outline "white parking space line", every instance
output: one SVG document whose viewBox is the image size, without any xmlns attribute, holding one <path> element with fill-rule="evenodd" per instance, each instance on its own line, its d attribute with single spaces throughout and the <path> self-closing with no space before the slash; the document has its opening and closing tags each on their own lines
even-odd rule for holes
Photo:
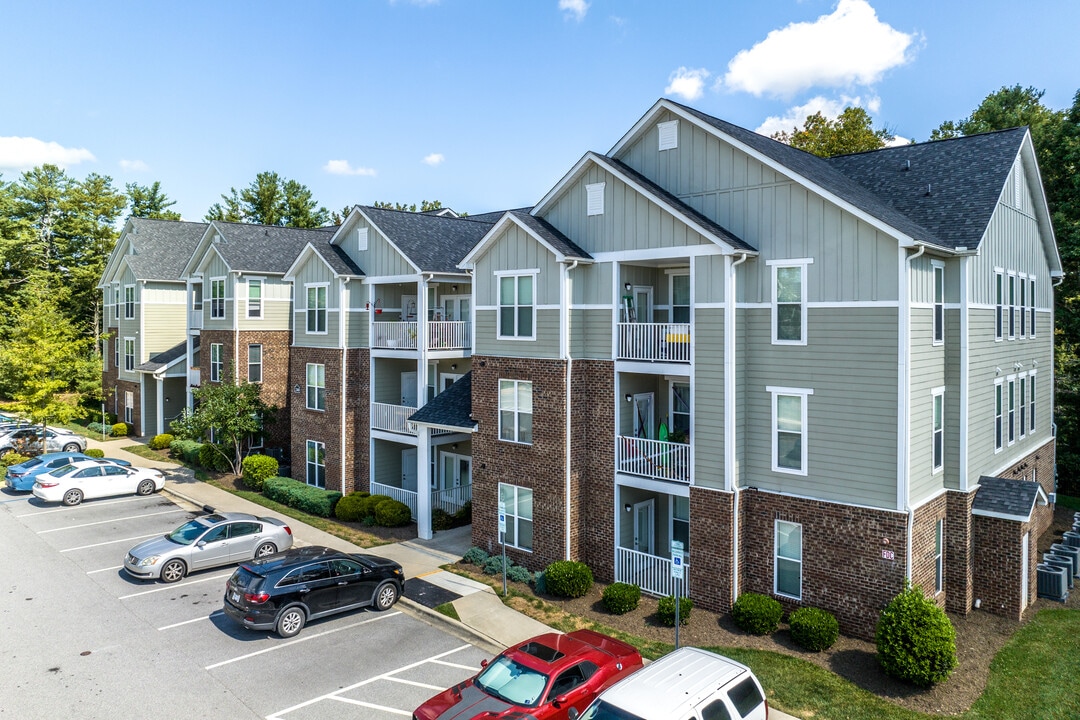
<svg viewBox="0 0 1080 720">
<path fill-rule="evenodd" d="M 103 572 L 114 571 L 123 568 L 123 564 L 119 566 L 115 566 L 96 570 L 87 571 L 87 575 L 94 574 Z"/>
<path fill-rule="evenodd" d="M 434 685 L 393 677 L 387 677 L 386 680 L 393 682 L 434 690 L 441 692 L 444 688 L 440 686 Z"/>
<path fill-rule="evenodd" d="M 44 534 L 105 524 L 154 516 L 179 512 L 187 512 L 178 507 L 171 510 L 143 514 L 87 523 L 59 528 L 38 531 L 37 534 Z"/>
<path fill-rule="evenodd" d="M 28 517 L 61 512 L 73 512 L 79 509 L 101 507 L 109 505 L 133 502 L 144 499 L 138 496 L 136 497 L 100 502 L 94 502 L 90 504 L 80 505 L 73 507 L 62 507 L 46 510 L 41 510 L 32 512 L 13 516 L 19 518 Z"/>
<path fill-rule="evenodd" d="M 80 546 L 60 550 L 59 552 L 63 553 L 92 548 L 113 544 L 128 542 L 159 536 L 163 533 L 153 533 L 151 534 L 114 540 Z"/>
<path fill-rule="evenodd" d="M 471 666 L 454 663 L 442 660 L 432 660 L 433 663 L 453 668 L 473 671 L 476 670 L 476 666 Z"/>
<path fill-rule="evenodd" d="M 121 596 L 117 599 L 123 600 L 154 593 L 177 589 L 204 582 L 225 579 L 226 579 L 232 574 L 231 572 L 226 574 L 201 578 L 177 584 L 168 584 L 164 586 L 136 593 Z"/>
<path fill-rule="evenodd" d="M 267 716 L 267 720 L 281 720 L 282 716 L 294 711 L 314 704 L 327 699 L 339 700 L 396 713 L 411 715 L 411 713 L 344 698 L 339 695 L 379 680 L 388 679 L 395 675 L 431 662 L 438 662 L 443 658 L 470 648 L 471 645 L 466 644 L 427 659 L 421 660 L 377 676 L 369 678 L 351 685 L 301 703 Z"/>
<path fill-rule="evenodd" d="M 382 615 L 362 621 L 319 633 L 304 636 L 304 637 L 230 659 L 206 666 L 204 670 L 211 670 L 222 666 L 241 661 L 303 642 L 339 632 L 380 620 L 401 615 L 400 611 Z"/>
<path fill-rule="evenodd" d="M 407 711 L 358 700 L 336 696 L 330 696 L 327 699 L 343 702 L 349 704 L 368 708 L 408 717 L 411 713 Z"/>
<path fill-rule="evenodd" d="M 164 626 L 157 628 L 160 632 L 166 630 L 186 625 L 209 620 L 215 616 L 219 616 L 223 614 L 223 610 L 217 610 L 210 614 L 211 615 L 201 617 Z"/>
</svg>

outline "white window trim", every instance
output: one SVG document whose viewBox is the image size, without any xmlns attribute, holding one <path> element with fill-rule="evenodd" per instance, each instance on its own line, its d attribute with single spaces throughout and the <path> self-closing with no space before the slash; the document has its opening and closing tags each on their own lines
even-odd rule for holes
<svg viewBox="0 0 1080 720">
<path fill-rule="evenodd" d="M 305 484 L 315 487 L 325 487 L 326 468 L 325 461 L 325 443 L 313 440 L 306 440 L 305 451 Z M 316 468 L 320 467 L 323 469 L 324 485 L 320 486 L 311 482 L 311 472 L 312 466 Z M 315 462 L 309 460 L 312 445 L 315 449 Z M 323 461 L 320 465 L 318 461 L 320 453 L 319 452 L 320 448 L 322 449 Z"/>
<path fill-rule="evenodd" d="M 944 591 L 944 563 L 943 559 L 944 555 L 945 533 L 944 520 L 939 518 L 935 524 L 935 596 Z"/>
<path fill-rule="evenodd" d="M 329 283 L 323 282 L 321 283 L 310 283 L 304 285 L 304 300 L 305 332 L 309 335 L 327 335 L 329 330 L 328 322 L 329 314 Z M 310 329 L 310 317 L 309 312 L 312 308 L 308 305 L 308 291 L 313 288 L 315 289 L 322 288 L 326 289 L 326 304 L 322 309 L 324 316 L 324 325 L 325 329 L 321 331 Z M 319 309 L 316 305 L 316 329 L 318 325 L 318 311 Z"/>
<path fill-rule="evenodd" d="M 226 277 L 212 277 L 209 279 L 210 287 L 210 319 L 225 319 L 227 316 L 226 303 L 227 305 L 227 289 Z M 217 282 L 221 283 L 222 294 L 220 298 L 214 298 L 214 287 Z M 221 299 L 221 309 L 220 314 L 216 314 L 215 299 Z"/>
<path fill-rule="evenodd" d="M 247 306 L 246 319 L 263 319 L 264 315 L 263 309 L 265 304 L 265 297 L 264 292 L 265 288 L 265 284 L 262 278 L 249 278 L 247 281 Z M 258 315 L 251 315 L 252 308 L 251 301 L 251 290 L 252 284 L 257 284 L 259 288 Z"/>
<path fill-rule="evenodd" d="M 1034 434 L 1037 427 L 1035 422 L 1036 410 L 1036 395 L 1037 385 L 1036 381 L 1037 371 L 1032 369 L 1028 374 L 1029 380 L 1028 394 L 1029 410 L 1028 424 L 1030 430 L 1030 434 Z"/>
<path fill-rule="evenodd" d="M 136 297 L 135 286 L 134 284 L 125 284 L 123 288 L 124 319 L 133 319 L 135 315 L 134 309 Z M 129 302 L 128 298 L 129 290 L 131 298 Z"/>
<path fill-rule="evenodd" d="M 134 399 L 134 395 L 133 391 L 125 391 L 124 418 L 125 424 L 133 424 Z"/>
<path fill-rule="evenodd" d="M 807 397 L 814 394 L 814 389 L 767 386 L 765 390 L 771 394 L 771 437 L 772 449 L 771 456 L 772 468 L 774 472 L 804 476 L 808 476 L 808 428 L 807 424 L 808 412 L 808 404 Z M 801 396 L 801 469 L 779 467 L 778 458 L 777 400 L 779 396 Z"/>
<path fill-rule="evenodd" d="M 357 228 L 357 247 L 358 251 L 368 251 L 369 235 L 369 228 L 366 227 Z"/>
<path fill-rule="evenodd" d="M 994 424 L 993 429 L 994 437 L 995 453 L 1001 452 L 1006 444 L 1007 430 L 1005 423 L 1006 419 L 1005 410 L 1005 395 L 1004 378 L 997 378 L 994 382 Z M 998 428 L 1000 423 L 1000 439 L 999 441 Z M 1000 406 L 1000 412 L 997 410 Z"/>
<path fill-rule="evenodd" d="M 774 560 L 773 573 L 774 577 L 773 590 L 774 594 L 779 596 L 798 600 L 802 600 L 801 589 L 802 591 L 803 573 L 802 574 L 805 540 L 803 534 L 803 524 L 777 519 L 774 522 L 774 545 L 773 562 Z M 782 558 L 779 555 L 779 531 L 781 523 L 788 525 L 793 525 L 798 527 L 800 532 L 800 556 L 797 561 L 799 566 L 799 595 L 792 595 L 780 591 L 778 587 L 778 559 L 783 559 L 790 562 L 795 560 L 791 558 Z"/>
<path fill-rule="evenodd" d="M 319 363 L 307 363 L 305 366 L 305 403 L 306 409 L 319 412 L 325 412 L 325 364 Z M 322 385 L 312 385 L 310 382 L 310 368 L 317 367 L 322 368 Z M 311 389 L 316 388 L 315 396 L 316 406 L 318 403 L 318 389 L 321 387 L 323 391 L 323 407 L 312 406 L 310 401 L 311 397 Z"/>
<path fill-rule="evenodd" d="M 264 365 L 263 360 L 263 352 L 264 348 L 261 343 L 248 343 L 248 367 L 247 374 L 248 382 L 256 384 L 261 384 L 263 381 L 263 369 Z M 251 348 L 256 346 L 259 347 L 259 363 L 251 363 Z M 259 380 L 255 381 L 251 381 L 251 369 L 253 365 L 258 365 L 259 369 Z"/>
<path fill-rule="evenodd" d="M 135 338 L 130 336 L 123 338 L 124 347 L 123 356 L 124 361 L 123 366 L 125 372 L 133 372 L 136 364 L 135 361 Z M 128 353 L 128 342 L 131 346 L 131 353 Z M 129 362 L 128 361 L 130 357 L 131 363 L 131 367 L 128 367 Z"/>
<path fill-rule="evenodd" d="M 994 296 L 994 305 L 996 314 L 995 321 L 995 341 L 999 342 L 1004 339 L 1005 329 L 1005 321 L 1004 316 L 1006 288 L 1004 270 L 1001 268 L 994 268 L 994 275 L 995 279 L 993 288 Z"/>
<path fill-rule="evenodd" d="M 496 304 L 496 331 L 498 340 L 517 341 L 536 341 L 536 332 L 539 269 L 532 269 L 524 271 L 495 271 L 497 293 Z M 511 277 L 517 278 L 530 276 L 532 280 L 532 320 L 531 324 L 532 334 L 528 336 L 520 335 L 503 335 L 501 326 L 502 308 L 511 306 L 503 306 L 501 302 L 501 283 L 504 278 Z M 521 306 L 517 304 L 517 280 L 515 279 L 514 307 L 515 311 L 515 330 L 518 328 L 517 311 Z"/>
<path fill-rule="evenodd" d="M 658 135 L 658 151 L 664 151 L 678 148 L 678 120 L 672 120 L 668 121 L 657 123 Z"/>
<path fill-rule="evenodd" d="M 119 372 L 122 367 L 121 352 L 121 338 L 114 338 L 114 367 Z"/>
<path fill-rule="evenodd" d="M 1006 446 L 1012 446 L 1016 441 L 1016 423 L 1015 408 L 1016 394 L 1015 389 L 1016 375 L 1011 375 L 1006 378 L 1007 385 L 1005 391 L 1005 406 L 1004 410 L 1006 419 L 1005 432 Z"/>
<path fill-rule="evenodd" d="M 517 543 L 520 536 L 520 526 L 518 522 L 521 518 L 517 513 L 518 497 L 519 491 L 527 491 L 533 494 L 533 501 L 534 517 L 528 520 L 533 524 L 533 538 L 535 546 L 535 530 L 536 526 L 535 517 L 535 504 L 536 498 L 534 489 L 507 483 L 499 482 L 497 501 L 502 497 L 502 486 L 514 488 L 514 507 L 512 513 L 508 507 L 506 512 L 508 524 L 513 517 L 514 527 L 514 542 Z M 507 546 L 526 552 L 533 553 L 533 547 L 525 547 L 521 545 L 508 543 Z"/>
<path fill-rule="evenodd" d="M 497 432 L 499 441 L 509 443 L 528 446 L 532 445 L 532 441 L 523 441 L 519 439 L 520 435 L 520 423 L 518 419 L 522 413 L 518 407 L 518 388 L 523 383 L 528 383 L 531 388 L 533 384 L 531 380 L 511 379 L 500 378 L 497 383 L 497 391 L 498 395 L 497 400 L 498 424 Z M 515 424 L 513 433 L 514 439 L 504 439 L 502 435 L 502 415 L 504 411 L 508 411 L 511 409 L 504 409 L 501 404 L 502 396 L 501 388 L 503 383 L 513 383 L 514 387 L 514 406 L 512 409 Z M 528 415 L 533 416 L 532 411 Z"/>
<path fill-rule="evenodd" d="M 210 343 L 210 382 L 220 382 L 224 367 L 223 347 L 223 343 Z M 218 348 L 218 358 L 215 362 L 215 348 Z M 217 370 L 215 374 L 215 369 Z"/>
<path fill-rule="evenodd" d="M 944 436 L 945 420 L 944 416 L 945 408 L 944 401 L 945 387 L 942 386 L 931 390 L 932 405 L 931 408 L 931 456 L 932 474 L 935 475 L 942 473 L 944 468 Z M 935 437 L 939 432 L 941 435 L 941 457 L 936 465 L 934 456 Z M 941 404 L 941 429 L 935 427 L 935 412 L 939 397 Z"/>
<path fill-rule="evenodd" d="M 120 318 L 121 292 L 119 286 L 113 286 L 113 321 L 118 322 Z"/>
<path fill-rule="evenodd" d="M 1007 336 L 1010 341 L 1015 339 L 1016 319 L 1016 273 L 1011 271 L 1007 274 L 1006 297 L 1007 317 L 1008 319 Z"/>
<path fill-rule="evenodd" d="M 933 311 L 932 330 L 932 345 L 937 346 L 944 345 L 944 335 L 945 281 L 945 267 L 943 261 L 931 260 L 932 276 L 932 286 L 931 295 Z M 941 280 L 941 299 L 939 303 L 937 296 L 939 276 Z M 940 328 L 939 325 L 939 306 L 940 308 Z"/>
<path fill-rule="evenodd" d="M 1018 425 L 1019 431 L 1017 434 L 1018 439 L 1023 440 L 1027 435 L 1027 393 L 1028 389 L 1027 380 L 1028 376 L 1026 372 L 1017 375 L 1017 381 L 1018 391 L 1017 395 L 1018 419 Z"/>
<path fill-rule="evenodd" d="M 605 181 L 598 183 L 585 184 L 586 196 L 586 212 L 587 216 L 592 216 L 603 215 L 605 211 Z"/>
<path fill-rule="evenodd" d="M 772 260 L 766 261 L 766 265 L 771 268 L 771 283 L 770 292 L 771 314 L 771 342 L 775 345 L 783 345 L 806 346 L 808 333 L 808 319 L 807 315 L 808 299 L 807 285 L 808 281 L 808 266 L 814 262 L 813 258 L 800 258 L 796 259 Z M 784 340 L 778 339 L 777 271 L 782 268 L 791 268 L 799 267 L 801 271 L 801 311 L 802 331 L 800 340 Z"/>
<path fill-rule="evenodd" d="M 1027 338 L 1027 306 L 1028 300 L 1027 293 L 1028 279 L 1025 273 L 1018 274 L 1019 282 L 1018 304 L 1019 314 L 1019 327 L 1018 338 Z"/>
<path fill-rule="evenodd" d="M 1029 329 L 1029 333 L 1028 337 L 1034 339 L 1036 336 L 1036 308 L 1037 306 L 1035 298 L 1035 276 L 1029 276 L 1028 281 L 1028 291 L 1030 307 Z"/>
</svg>

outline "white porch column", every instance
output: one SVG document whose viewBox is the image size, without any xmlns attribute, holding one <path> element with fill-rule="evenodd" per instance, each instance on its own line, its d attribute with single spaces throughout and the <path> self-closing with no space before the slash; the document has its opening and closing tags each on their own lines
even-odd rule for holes
<svg viewBox="0 0 1080 720">
<path fill-rule="evenodd" d="M 154 379 L 156 387 L 156 400 L 157 430 L 156 434 L 160 434 L 165 432 L 164 416 L 164 377 L 159 377 L 155 375 Z"/>
<path fill-rule="evenodd" d="M 417 530 L 419 539 L 431 539 L 433 535 L 432 528 L 431 477 L 431 454 L 430 431 L 429 427 L 417 425 L 417 432 L 417 494 Z"/>
<path fill-rule="evenodd" d="M 139 407 L 139 436 L 145 436 L 146 432 L 146 402 L 147 384 L 146 379 L 147 377 L 145 373 L 138 373 L 139 381 L 139 399 L 138 403 Z"/>
</svg>

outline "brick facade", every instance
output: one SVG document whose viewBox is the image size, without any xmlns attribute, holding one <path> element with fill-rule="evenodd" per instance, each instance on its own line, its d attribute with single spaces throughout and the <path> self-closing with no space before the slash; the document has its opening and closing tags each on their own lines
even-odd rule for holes
<svg viewBox="0 0 1080 720">
<path fill-rule="evenodd" d="M 973 606 L 973 569 L 972 520 L 971 509 L 976 491 L 965 493 L 953 491 L 946 494 L 946 516 L 945 539 L 946 548 L 945 567 L 945 609 L 949 612 L 964 614 L 969 613 Z"/>
<path fill-rule="evenodd" d="M 698 605 L 714 612 L 728 612 L 734 600 L 732 583 L 733 533 L 734 494 L 696 487 L 690 487 L 690 536 L 688 562 L 689 567 L 690 595 Z"/>
<path fill-rule="evenodd" d="M 128 434 L 134 436 L 139 435 L 141 426 L 141 383 L 120 379 L 116 379 L 116 403 L 118 422 L 128 423 Z M 126 396 L 127 392 L 132 392 L 132 407 L 130 424 L 126 418 L 125 408 L 126 404 Z"/>
<path fill-rule="evenodd" d="M 571 392 L 571 454 L 573 471 L 571 479 L 571 557 L 588 563 L 598 581 L 609 582 L 614 581 L 615 503 L 613 439 L 615 435 L 614 363 L 607 361 L 591 361 L 575 360 L 572 365 Z M 474 379 L 474 403 L 476 390 Z"/>
<path fill-rule="evenodd" d="M 913 511 L 911 547 L 912 558 L 911 578 L 912 584 L 921 588 L 927 596 L 933 598 L 938 605 L 944 608 L 946 603 L 945 586 L 945 573 L 947 569 L 945 558 L 948 528 L 947 513 L 948 501 L 947 494 L 943 493 Z M 942 521 L 942 591 L 937 593 L 936 562 L 937 558 L 936 531 L 938 521 Z"/>
<path fill-rule="evenodd" d="M 118 337 L 118 328 L 111 327 L 106 330 L 109 336 L 105 343 L 105 352 L 107 356 L 107 363 L 102 375 L 102 390 L 107 412 L 119 417 L 122 413 L 121 404 L 123 400 L 119 390 L 119 370 L 115 362 L 117 343 L 122 342 Z M 114 397 L 114 388 L 116 393 Z"/>
</svg>

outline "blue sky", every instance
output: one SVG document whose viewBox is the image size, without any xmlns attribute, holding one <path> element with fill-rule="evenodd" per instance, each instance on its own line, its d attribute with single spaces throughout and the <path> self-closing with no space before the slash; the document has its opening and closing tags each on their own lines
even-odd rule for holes
<svg viewBox="0 0 1080 720">
<path fill-rule="evenodd" d="M 987 94 L 1007 84 L 1044 88 L 1046 105 L 1065 109 L 1080 86 L 1080 2 L 1066 0 L 761 0 L 757 2 L 592 0 L 403 0 L 264 2 L 65 2 L 0 0 L 0 66 L 6 68 L 0 104 L 0 172 L 5 181 L 42 162 L 60 163 L 76 179 L 95 172 L 111 176 L 115 184 L 160 182 L 186 220 L 199 220 L 223 192 L 248 185 L 259 171 L 272 170 L 308 185 L 320 203 L 331 209 L 381 200 L 411 203 L 430 198 L 471 214 L 533 204 L 588 150 L 606 152 L 661 95 L 737 124 L 763 131 L 800 124 L 807 111 L 837 112 L 847 104 L 859 104 L 897 135 L 923 141 L 941 121 L 967 116 Z"/>
</svg>

